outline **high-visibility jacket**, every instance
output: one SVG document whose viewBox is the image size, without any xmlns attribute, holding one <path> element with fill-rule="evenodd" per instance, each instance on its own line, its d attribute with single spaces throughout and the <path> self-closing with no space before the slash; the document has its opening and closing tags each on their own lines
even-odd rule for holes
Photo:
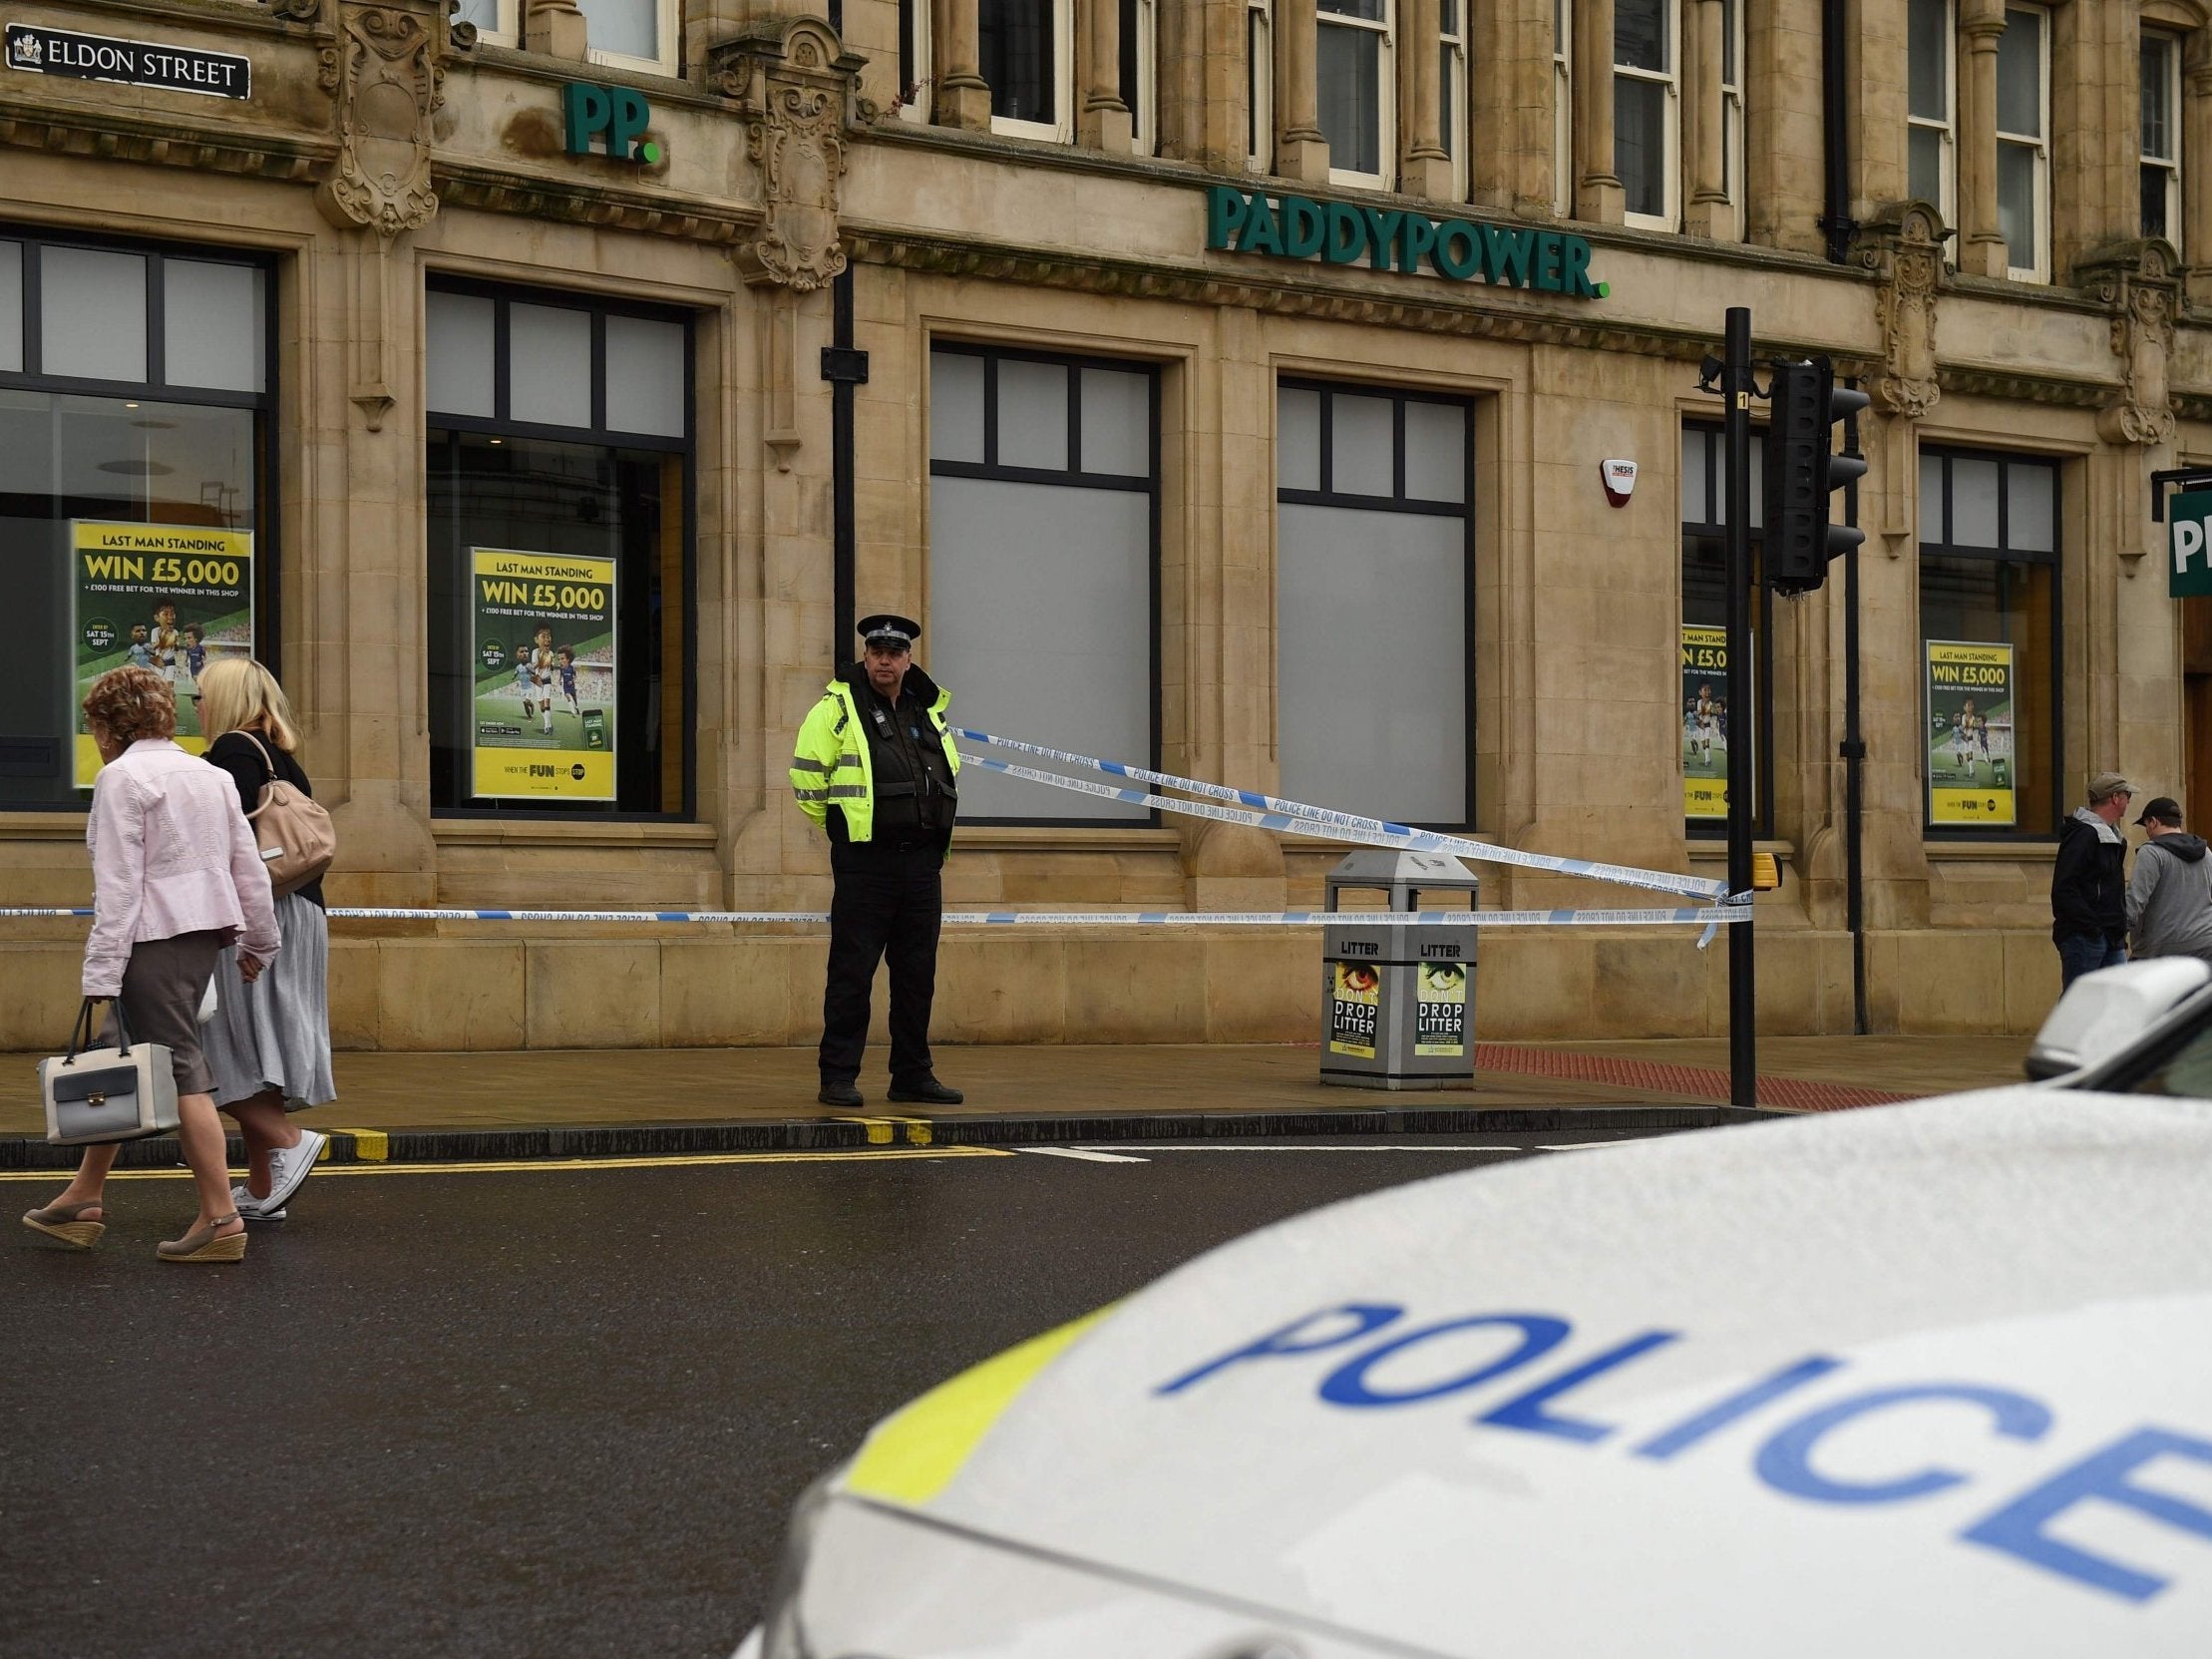
<svg viewBox="0 0 2212 1659">
<path fill-rule="evenodd" d="M 849 840 L 858 844 L 872 839 L 876 799 L 873 761 L 859 706 L 859 686 L 866 686 L 865 669 L 855 666 L 832 680 L 800 728 L 789 775 L 799 807 L 817 826 L 824 826 L 832 804 L 840 808 Z M 955 775 L 959 768 L 958 755 L 943 719 L 950 695 L 918 667 L 910 667 L 902 691 L 913 691 L 924 703 L 927 722 L 940 740 L 948 768 Z"/>
</svg>

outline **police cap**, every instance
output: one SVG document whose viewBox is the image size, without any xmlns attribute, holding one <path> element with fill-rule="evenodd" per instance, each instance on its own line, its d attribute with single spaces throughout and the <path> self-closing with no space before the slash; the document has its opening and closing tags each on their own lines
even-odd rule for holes
<svg viewBox="0 0 2212 1659">
<path fill-rule="evenodd" d="M 880 614 L 863 619 L 857 626 L 866 646 L 888 649 L 910 650 L 921 633 L 920 624 L 912 620 L 894 615 Z"/>
</svg>

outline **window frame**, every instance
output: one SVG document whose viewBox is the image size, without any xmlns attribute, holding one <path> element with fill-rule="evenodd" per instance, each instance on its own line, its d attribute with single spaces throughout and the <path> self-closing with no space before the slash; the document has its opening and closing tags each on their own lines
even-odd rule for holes
<svg viewBox="0 0 2212 1659">
<path fill-rule="evenodd" d="M 894 113 L 900 120 L 919 125 L 930 125 L 933 112 L 932 94 L 933 50 L 929 0 L 899 0 L 900 33 L 898 63 L 899 85 Z"/>
<path fill-rule="evenodd" d="M 1469 138 L 1471 128 L 1468 38 L 1472 0 L 1439 0 L 1439 139 L 1451 162 L 1451 199 L 1458 203 L 1468 199 L 1470 182 L 1469 165 Z M 1442 28 L 1443 8 L 1451 8 L 1457 24 L 1451 31 Z"/>
<path fill-rule="evenodd" d="M 2184 253 L 2183 171 L 2186 164 L 2184 122 L 2183 37 L 2168 30 L 2144 28 L 2139 37 L 2139 59 L 2154 50 L 2162 54 L 2165 60 L 2161 76 L 2166 103 L 2167 155 L 2157 155 L 2139 141 L 2138 167 L 2142 173 L 2158 170 L 2164 174 L 2163 188 L 2165 227 L 2162 233 L 2178 254 Z M 2148 236 L 2148 229 L 2139 225 L 2139 232 Z"/>
<path fill-rule="evenodd" d="M 519 50 L 522 40 L 522 13 L 524 0 L 491 0 L 499 21 L 494 25 L 476 24 L 479 43 Z"/>
<path fill-rule="evenodd" d="M 983 361 L 982 422 L 983 461 L 975 462 L 927 459 L 928 476 L 1146 493 L 1148 497 L 1150 653 L 1147 767 L 1159 769 L 1163 753 L 1163 391 L 1164 365 L 1155 360 L 1077 352 L 1055 352 L 948 337 L 931 337 L 923 345 L 924 360 L 939 353 L 976 357 Z M 1006 361 L 1046 364 L 1068 369 L 1068 453 L 1075 466 L 1056 469 L 1004 465 L 996 460 L 999 444 L 997 365 Z M 1145 374 L 1149 378 L 1147 477 L 1082 472 L 1082 370 Z M 1075 834 L 1161 827 L 1162 812 L 1153 807 L 1139 817 L 1108 819 L 1055 816 L 974 816 L 963 813 L 959 821 L 967 826 L 1048 828 Z M 933 508 L 924 533 L 933 537 Z M 934 391 L 929 397 L 933 422 Z"/>
<path fill-rule="evenodd" d="M 1330 149 L 1329 184 L 1392 192 L 1397 188 L 1397 153 L 1399 132 L 1397 46 L 1399 0 L 1379 0 L 1383 15 L 1380 19 L 1364 19 L 1315 8 L 1316 36 L 1314 58 L 1317 82 L 1322 30 L 1334 28 L 1371 33 L 1377 37 L 1375 84 L 1377 128 L 1377 172 L 1369 173 L 1338 166 L 1333 144 Z M 1320 125 L 1320 113 L 1316 86 L 1316 122 Z"/>
<path fill-rule="evenodd" d="M 1933 458 L 1942 462 L 1941 540 L 1929 541 L 1915 524 L 1914 622 L 1921 688 L 1916 695 L 1920 732 L 1929 732 L 1925 656 L 1928 633 L 1922 614 L 1920 561 L 1931 554 L 1944 559 L 2047 566 L 2050 570 L 2050 661 L 2046 666 L 2050 715 L 2047 752 L 2039 756 L 2049 765 L 2051 820 L 2046 828 L 2016 821 L 2013 826 L 1937 825 L 1930 822 L 1925 754 L 1916 763 L 1922 834 L 1927 842 L 1983 842 L 1995 840 L 2044 843 L 2055 842 L 2068 811 L 2064 787 L 2064 662 L 2065 656 L 2064 458 L 2054 455 L 1946 443 L 1926 443 L 1917 447 L 1914 475 L 1917 481 L 1923 461 Z M 1999 545 L 1995 549 L 1950 541 L 1954 525 L 1953 460 L 1994 462 L 1998 465 L 1997 504 Z M 2010 547 L 2010 468 L 2016 464 L 2047 469 L 2052 477 L 2051 549 L 2048 553 Z M 1928 503 L 1917 503 L 1921 523 L 1927 519 Z"/>
<path fill-rule="evenodd" d="M 255 655 L 281 680 L 283 673 L 282 446 L 276 433 L 281 379 L 277 258 L 274 254 L 213 244 L 128 237 L 0 220 L 0 238 L 22 247 L 22 370 L 0 371 L 0 389 L 54 396 L 82 396 L 243 410 L 253 413 L 255 454 L 254 555 Z M 147 259 L 147 380 L 118 381 L 44 373 L 41 252 L 54 246 L 140 255 Z M 263 385 L 259 393 L 170 385 L 167 372 L 165 260 L 248 265 L 262 272 Z M 45 800 L 0 800 L 0 813 L 31 811 L 88 812 L 91 791 L 73 788 Z M 57 734 L 66 748 L 74 736 L 74 712 L 69 713 L 72 730 Z"/>
<path fill-rule="evenodd" d="M 678 0 L 653 0 L 656 19 L 656 36 L 661 48 L 658 57 L 646 58 L 588 47 L 589 19 L 586 11 L 587 61 L 592 64 L 627 70 L 644 75 L 660 77 L 680 76 L 680 20 Z M 579 7 L 588 7 L 590 0 L 578 0 Z"/>
<path fill-rule="evenodd" d="M 2037 109 L 2040 133 L 2032 136 L 2010 133 L 2001 125 L 1995 127 L 1999 178 L 1996 182 L 2002 221 L 2002 163 L 2007 146 L 2030 150 L 2033 158 L 2032 207 L 2034 221 L 2032 259 L 2025 264 L 2018 261 L 2010 238 L 2006 238 L 2007 277 L 2018 281 L 2047 283 L 2050 278 L 2051 223 L 2050 218 L 2051 160 L 2049 131 L 2051 124 L 2052 14 L 2040 5 L 2013 5 L 2006 7 L 2008 35 L 2016 17 L 2034 17 L 2037 29 Z M 1998 61 L 1999 82 L 1996 105 L 2001 110 L 2005 101 L 2002 77 L 2004 59 L 2001 45 Z"/>
<path fill-rule="evenodd" d="M 1760 579 L 1764 525 L 1756 523 L 1749 530 L 1752 591 L 1751 764 L 1753 768 L 1753 836 L 1770 840 L 1774 833 L 1774 707 L 1775 641 L 1773 591 Z M 1694 433 L 1703 437 L 1704 499 L 1710 513 L 1724 512 L 1725 478 L 1725 424 L 1701 418 L 1686 418 L 1680 425 L 1684 441 Z M 1719 516 L 1693 522 L 1680 514 L 1677 478 L 1677 515 L 1680 521 L 1680 544 L 1677 556 L 1677 611 L 1686 612 L 1685 565 L 1689 541 L 1725 539 L 1728 527 Z M 1683 816 L 1685 836 L 1696 841 L 1722 840 L 1727 836 L 1727 818 L 1691 818 Z M 1748 452 L 1755 458 L 1762 453 L 1766 429 L 1762 423 L 1752 428 Z M 1750 498 L 1755 519 L 1761 513 L 1761 493 L 1753 488 Z M 1709 625 L 1689 622 L 1685 614 L 1677 616 L 1677 625 Z"/>
<path fill-rule="evenodd" d="M 1626 66 L 1619 61 L 1618 33 L 1612 77 L 1616 109 L 1614 171 L 1623 180 L 1624 204 L 1629 197 L 1628 182 L 1621 160 L 1621 136 L 1618 112 L 1620 83 L 1625 79 L 1662 87 L 1665 113 L 1659 163 L 1662 209 L 1658 213 L 1641 213 L 1624 207 L 1623 222 L 1632 227 L 1672 232 L 1680 227 L 1682 203 L 1680 93 L 1681 63 L 1681 0 L 1656 0 L 1666 9 L 1662 35 L 1667 57 L 1667 68 L 1661 72 Z"/>
<path fill-rule="evenodd" d="M 1310 506 L 1459 519 L 1462 525 L 1463 634 L 1466 644 L 1464 818 L 1457 822 L 1409 822 L 1409 827 L 1456 834 L 1473 834 L 1478 826 L 1479 686 L 1475 649 L 1478 638 L 1478 575 L 1476 567 L 1477 444 L 1478 399 L 1463 394 L 1370 381 L 1282 373 L 1277 377 L 1274 395 L 1277 409 L 1285 390 L 1318 393 L 1318 490 L 1289 489 L 1281 483 L 1280 434 L 1277 440 L 1273 505 Z M 1393 496 L 1387 497 L 1332 491 L 1332 397 L 1339 395 L 1383 399 L 1392 402 Z M 1418 402 L 1460 409 L 1466 434 L 1461 502 L 1453 505 L 1405 495 L 1406 448 L 1405 405 Z M 1271 552 L 1273 583 L 1277 596 L 1273 631 L 1280 633 L 1282 575 L 1280 518 Z M 1280 654 L 1270 664 L 1274 708 L 1279 719 L 1282 699 Z"/>
<path fill-rule="evenodd" d="M 1571 216 L 1574 201 L 1573 107 L 1574 89 L 1572 0 L 1553 0 L 1553 56 L 1552 77 L 1553 99 L 1553 209 L 1561 217 Z"/>
<path fill-rule="evenodd" d="M 1955 226 L 1957 209 L 1958 42 L 1956 0 L 1911 0 L 1911 5 L 1929 4 L 1941 7 L 1943 14 L 1942 40 L 1944 57 L 1939 79 L 1945 95 L 1945 115 L 1940 119 L 1913 115 L 1911 107 L 1910 21 L 1908 16 L 1907 126 L 1908 130 L 1907 185 L 1911 189 L 1911 135 L 1915 129 L 1939 134 L 1938 200 L 1933 203 L 1945 226 Z M 1946 241 L 1946 263 L 1956 263 L 1955 241 Z"/>
<path fill-rule="evenodd" d="M 1747 39 L 1745 21 L 1746 0 L 1723 0 L 1722 59 L 1719 76 L 1721 99 L 1723 188 L 1730 212 L 1734 239 L 1748 238 L 1746 109 L 1744 83 Z"/>
<path fill-rule="evenodd" d="M 1275 17 L 1273 0 L 1246 0 L 1247 102 L 1247 171 L 1264 176 L 1272 172 L 1275 144 Z"/>
<path fill-rule="evenodd" d="M 1034 122 L 991 113 L 988 126 L 991 134 L 1058 144 L 1073 143 L 1076 128 L 1075 21 L 1073 0 L 1050 0 L 1053 34 L 1051 56 L 1054 97 L 1054 119 L 1050 122 Z M 982 21 L 978 10 L 978 58 L 981 54 Z"/>
<path fill-rule="evenodd" d="M 1125 6 L 1118 35 L 1122 62 L 1116 75 L 1120 94 L 1130 112 L 1132 124 L 1132 153 L 1141 157 L 1155 154 L 1158 141 L 1158 76 L 1157 72 L 1158 0 L 1116 0 Z"/>
<path fill-rule="evenodd" d="M 698 604 L 698 313 L 685 308 L 556 287 L 492 281 L 432 269 L 424 274 L 420 291 L 426 318 L 433 291 L 494 300 L 494 415 L 483 417 L 431 409 L 426 384 L 420 397 L 423 463 L 427 475 L 433 455 L 431 431 L 618 449 L 657 451 L 681 456 L 683 471 L 681 574 L 676 588 L 682 611 L 679 634 L 683 662 L 681 800 L 678 810 L 640 811 L 583 801 L 557 808 L 543 802 L 510 801 L 430 806 L 433 819 L 610 823 L 690 823 L 698 818 L 699 630 Z M 585 311 L 590 317 L 591 376 L 590 425 L 578 428 L 510 418 L 511 306 L 516 303 Z M 685 335 L 683 404 L 685 432 L 681 438 L 611 429 L 605 425 L 605 322 L 610 315 L 681 324 Z M 426 523 L 425 604 L 427 608 L 429 550 Z M 435 746 L 435 728 L 423 739 L 426 749 Z M 426 613 L 422 627 L 427 649 L 429 619 Z"/>
</svg>

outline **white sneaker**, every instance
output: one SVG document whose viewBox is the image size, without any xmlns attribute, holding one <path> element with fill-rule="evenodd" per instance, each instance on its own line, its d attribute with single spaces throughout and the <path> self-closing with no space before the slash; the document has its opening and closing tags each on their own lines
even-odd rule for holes
<svg viewBox="0 0 2212 1659">
<path fill-rule="evenodd" d="M 270 1154 L 270 1194 L 261 1204 L 264 1214 L 282 1209 L 311 1172 L 326 1143 L 327 1136 L 312 1130 L 303 1130 L 299 1143 L 293 1147 L 272 1150 Z"/>
<path fill-rule="evenodd" d="M 236 1184 L 231 1190 L 233 1206 L 241 1217 L 249 1223 L 283 1221 L 286 1217 L 287 1211 L 282 1208 L 269 1209 L 267 1201 L 253 1196 L 245 1184 Z"/>
</svg>

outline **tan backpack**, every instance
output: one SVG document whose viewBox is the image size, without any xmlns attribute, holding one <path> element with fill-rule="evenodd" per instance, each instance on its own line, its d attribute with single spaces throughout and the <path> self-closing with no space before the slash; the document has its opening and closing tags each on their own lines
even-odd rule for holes
<svg viewBox="0 0 2212 1659">
<path fill-rule="evenodd" d="M 273 897 L 284 897 L 321 876 L 333 861 L 336 845 L 334 826 L 329 813 L 312 798 L 276 774 L 268 750 L 255 735 L 240 728 L 239 734 L 255 745 L 269 771 L 269 781 L 262 787 L 257 808 L 246 815 L 270 879 Z"/>
</svg>

